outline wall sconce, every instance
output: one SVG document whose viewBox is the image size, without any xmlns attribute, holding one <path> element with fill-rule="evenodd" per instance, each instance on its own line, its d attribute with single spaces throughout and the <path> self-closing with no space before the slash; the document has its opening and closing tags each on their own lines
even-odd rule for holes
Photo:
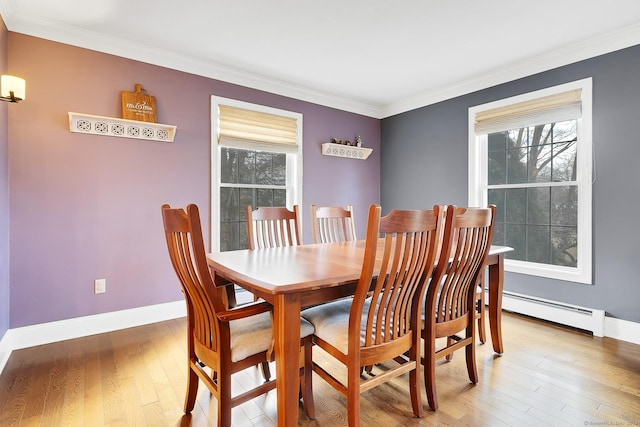
<svg viewBox="0 0 640 427">
<path fill-rule="evenodd" d="M 25 99 L 26 95 L 25 84 L 25 80 L 21 78 L 9 75 L 2 75 L 0 78 L 0 100 L 7 102 L 11 102 L 16 103 L 20 101 Z"/>
</svg>

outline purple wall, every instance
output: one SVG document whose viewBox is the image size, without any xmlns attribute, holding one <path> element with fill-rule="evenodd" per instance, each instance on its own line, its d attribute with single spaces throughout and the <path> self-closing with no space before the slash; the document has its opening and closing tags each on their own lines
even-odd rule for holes
<svg viewBox="0 0 640 427">
<path fill-rule="evenodd" d="M 8 148 L 8 104 L 4 102 L 0 102 L 0 339 L 2 338 L 9 327 L 10 300 L 9 289 L 9 216 L 8 173 L 8 158 L 7 154 Z M 5 74 L 7 70 L 7 45 L 8 33 L 2 18 L 0 18 L 0 74 Z"/>
<path fill-rule="evenodd" d="M 12 71 L 27 80 L 27 99 L 10 110 L 9 123 L 10 281 L 11 285 L 10 328 L 178 300 L 182 299 L 166 250 L 160 216 L 160 205 L 166 203 L 180 207 L 192 202 L 199 204 L 205 224 L 210 216 L 210 96 L 217 95 L 299 112 L 304 115 L 304 181 L 303 186 L 304 240 L 310 242 L 308 212 L 310 203 L 343 205 L 352 202 L 356 211 L 359 235 L 364 236 L 368 204 L 379 203 L 380 176 L 379 172 L 380 124 L 378 120 L 177 71 L 14 33 L 8 33 L 8 59 Z M 120 118 L 120 90 L 133 90 L 134 83 L 140 83 L 157 99 L 158 122 L 178 126 L 173 144 L 69 133 L 68 111 Z M 359 133 L 374 151 L 367 161 L 320 156 L 320 143 L 332 137 L 352 138 Z M 107 278 L 107 293 L 94 296 L 92 283 L 97 278 Z M 0 207 L 6 206 L 6 201 L 6 178 L 0 177 Z M 0 222 L 0 245 L 6 241 L 6 229 Z M 6 138 L 0 134 L 0 147 L 6 146 Z M 0 303 L 5 288 L 0 281 Z"/>
</svg>

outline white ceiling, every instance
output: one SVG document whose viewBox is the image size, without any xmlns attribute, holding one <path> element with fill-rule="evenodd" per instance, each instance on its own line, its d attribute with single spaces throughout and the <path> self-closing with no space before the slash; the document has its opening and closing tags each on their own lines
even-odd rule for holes
<svg viewBox="0 0 640 427">
<path fill-rule="evenodd" d="M 640 43 L 640 0 L 406 0 L 395 2 L 387 0 L 326 0 L 316 2 L 297 0 L 0 0 L 0 12 L 9 30 L 193 73 L 378 118 L 385 117 L 535 73 Z"/>
</svg>

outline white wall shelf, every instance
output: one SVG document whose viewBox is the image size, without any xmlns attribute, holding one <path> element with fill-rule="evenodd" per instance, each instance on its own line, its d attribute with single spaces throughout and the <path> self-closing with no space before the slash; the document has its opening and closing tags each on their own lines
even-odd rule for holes
<svg viewBox="0 0 640 427">
<path fill-rule="evenodd" d="M 155 141 L 168 142 L 173 142 L 176 131 L 176 126 L 170 125 L 107 117 L 79 113 L 69 112 L 69 126 L 71 132 L 89 134 L 127 138 Z"/>
<path fill-rule="evenodd" d="M 326 156 L 332 156 L 356 159 L 364 160 L 367 159 L 374 149 L 368 148 L 344 145 L 327 142 L 328 143 L 322 143 L 322 154 Z"/>
</svg>

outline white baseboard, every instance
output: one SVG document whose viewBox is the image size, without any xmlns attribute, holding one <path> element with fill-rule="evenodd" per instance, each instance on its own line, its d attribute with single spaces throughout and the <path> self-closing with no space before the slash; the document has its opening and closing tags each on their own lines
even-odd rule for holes
<svg viewBox="0 0 640 427">
<path fill-rule="evenodd" d="M 606 316 L 603 310 L 582 307 L 505 291 L 503 295 L 503 309 L 509 311 L 589 331 L 598 337 L 608 337 L 640 345 L 640 323 L 622 320 Z M 489 301 L 487 296 L 485 301 Z"/>
<path fill-rule="evenodd" d="M 0 341 L 0 373 L 1 373 L 12 351 L 19 349 L 97 334 L 149 324 L 186 316 L 186 308 L 184 300 L 94 315 L 22 327 L 8 330 Z"/>
<path fill-rule="evenodd" d="M 629 342 L 640 345 L 640 323 L 632 322 L 614 318 L 606 317 L 605 320 L 605 336 L 616 339 Z"/>
</svg>

